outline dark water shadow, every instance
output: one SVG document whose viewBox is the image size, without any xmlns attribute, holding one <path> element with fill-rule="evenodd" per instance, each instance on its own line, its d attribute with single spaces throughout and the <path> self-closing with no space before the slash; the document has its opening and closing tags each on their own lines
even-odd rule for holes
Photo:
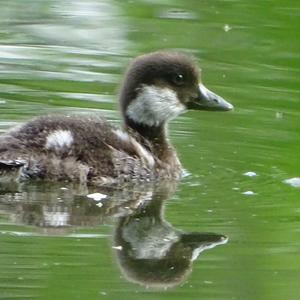
<svg viewBox="0 0 300 300">
<path fill-rule="evenodd" d="M 166 200 L 172 196 L 178 186 L 174 183 L 166 182 L 158 184 L 147 184 L 131 187 L 110 188 L 106 187 L 89 187 L 66 183 L 46 183 L 36 182 L 23 184 L 9 183 L 0 185 L 0 214 L 5 216 L 13 224 L 30 225 L 38 229 L 38 233 L 31 234 L 56 235 L 67 236 L 77 227 L 93 226 L 110 223 L 114 223 L 114 230 L 112 244 L 115 254 L 115 259 L 122 273 L 127 280 L 152 288 L 170 288 L 183 283 L 192 270 L 193 263 L 198 259 L 201 252 L 226 243 L 228 239 L 225 235 L 213 233 L 199 232 L 186 232 L 175 228 L 165 220 L 164 213 Z M 94 199 L 102 195 L 102 200 Z M 8 232 L 0 232 L 4 234 Z"/>
</svg>

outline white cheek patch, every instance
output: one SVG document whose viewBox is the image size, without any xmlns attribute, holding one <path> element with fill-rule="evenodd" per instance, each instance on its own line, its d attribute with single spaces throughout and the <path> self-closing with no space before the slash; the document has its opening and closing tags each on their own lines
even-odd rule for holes
<svg viewBox="0 0 300 300">
<path fill-rule="evenodd" d="M 129 118 L 137 123 L 146 125 L 151 126 L 157 126 L 161 124 L 174 118 L 185 111 L 186 109 L 185 105 L 181 103 L 177 96 L 176 92 L 168 88 L 145 85 L 139 90 L 137 98 L 133 100 L 130 104 L 127 109 L 126 114 Z"/>
<path fill-rule="evenodd" d="M 56 130 L 52 132 L 47 136 L 45 147 L 47 149 L 62 150 L 60 149 L 68 148 L 72 145 L 73 141 L 74 141 L 72 133 L 68 130 Z"/>
</svg>

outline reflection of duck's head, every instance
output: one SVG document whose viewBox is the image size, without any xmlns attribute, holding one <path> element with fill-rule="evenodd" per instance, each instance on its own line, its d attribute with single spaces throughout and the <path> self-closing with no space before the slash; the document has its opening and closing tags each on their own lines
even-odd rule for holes
<svg viewBox="0 0 300 300">
<path fill-rule="evenodd" d="M 174 286 L 180 284 L 190 272 L 192 268 L 192 263 L 199 255 L 203 251 L 228 242 L 226 236 L 212 233 L 187 233 L 177 230 L 163 219 L 161 201 L 154 199 L 147 207 L 143 207 L 140 211 L 128 217 L 121 218 L 115 232 L 115 237 L 114 244 L 118 262 L 123 273 L 128 280 L 147 286 L 157 288 L 165 288 Z"/>
</svg>

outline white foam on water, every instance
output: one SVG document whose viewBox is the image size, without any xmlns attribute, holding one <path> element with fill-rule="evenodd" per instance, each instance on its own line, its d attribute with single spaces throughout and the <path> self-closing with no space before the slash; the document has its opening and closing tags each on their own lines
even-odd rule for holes
<svg viewBox="0 0 300 300">
<path fill-rule="evenodd" d="M 253 177 L 257 176 L 257 173 L 252 171 L 248 171 L 248 172 L 243 173 L 244 176 Z"/>
<path fill-rule="evenodd" d="M 252 191 L 246 191 L 241 194 L 248 195 L 253 195 L 257 194 Z"/>
<path fill-rule="evenodd" d="M 108 197 L 107 196 L 107 195 L 99 193 L 94 193 L 92 194 L 88 194 L 87 197 L 96 201 L 100 201 Z"/>
<path fill-rule="evenodd" d="M 282 182 L 286 184 L 287 184 L 293 187 L 300 187 L 300 179 L 299 177 L 295 177 L 293 178 L 287 179 Z"/>
</svg>

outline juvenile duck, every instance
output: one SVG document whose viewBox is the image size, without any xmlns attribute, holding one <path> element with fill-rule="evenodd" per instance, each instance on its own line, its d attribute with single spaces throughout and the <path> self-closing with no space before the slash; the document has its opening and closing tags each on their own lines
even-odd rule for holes
<svg viewBox="0 0 300 300">
<path fill-rule="evenodd" d="M 136 181 L 148 181 L 164 179 L 176 180 L 181 177 L 182 169 L 176 153 L 167 138 L 167 122 L 189 109 L 206 110 L 231 110 L 233 106 L 217 95 L 210 91 L 201 83 L 199 70 L 192 59 L 180 53 L 168 52 L 155 52 L 137 57 L 130 65 L 125 76 L 119 99 L 123 121 L 123 129 L 117 129 L 101 118 L 56 116 L 44 116 L 31 121 L 9 131 L 0 137 L 0 180 L 8 177 L 12 174 L 17 179 L 37 178 L 51 180 L 57 180 L 78 181 L 82 183 L 107 184 Z"/>
</svg>

